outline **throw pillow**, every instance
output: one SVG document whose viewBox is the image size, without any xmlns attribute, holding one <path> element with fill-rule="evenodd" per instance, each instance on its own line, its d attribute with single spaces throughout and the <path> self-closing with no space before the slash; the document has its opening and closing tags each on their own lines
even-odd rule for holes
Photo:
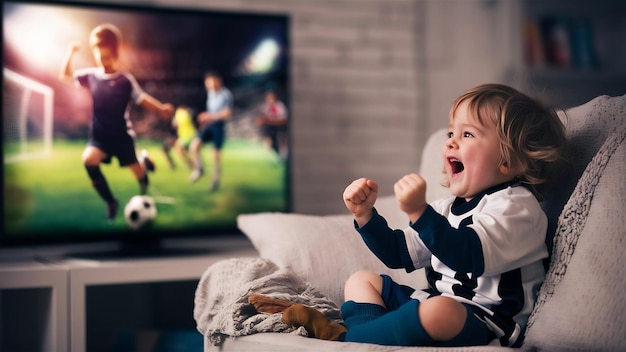
<svg viewBox="0 0 626 352">
<path fill-rule="evenodd" d="M 547 243 L 551 250 L 552 237 L 557 225 L 557 220 L 565 204 L 568 200 L 578 180 L 588 164 L 604 143 L 608 135 L 624 124 L 626 100 L 626 95 L 611 97 L 605 95 L 599 96 L 584 104 L 559 113 L 560 117 L 566 127 L 566 134 L 570 148 L 571 167 L 564 174 L 563 179 L 559 180 L 559 184 L 553 189 L 543 202 L 542 206 L 548 217 L 549 226 Z"/>
</svg>

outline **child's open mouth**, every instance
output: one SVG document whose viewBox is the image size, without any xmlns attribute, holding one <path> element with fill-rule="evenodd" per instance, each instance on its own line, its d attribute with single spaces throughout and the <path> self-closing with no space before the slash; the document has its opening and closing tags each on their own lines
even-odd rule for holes
<svg viewBox="0 0 626 352">
<path fill-rule="evenodd" d="M 464 170 L 464 166 L 462 162 L 460 160 L 450 157 L 452 158 L 448 158 L 448 161 L 451 167 L 452 174 L 455 175 L 460 173 Z"/>
</svg>

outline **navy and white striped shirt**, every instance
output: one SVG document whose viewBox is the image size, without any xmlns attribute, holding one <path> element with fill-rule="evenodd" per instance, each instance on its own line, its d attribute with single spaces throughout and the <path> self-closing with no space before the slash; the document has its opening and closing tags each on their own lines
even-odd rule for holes
<svg viewBox="0 0 626 352">
<path fill-rule="evenodd" d="M 409 272 L 425 266 L 429 288 L 416 291 L 411 297 L 422 301 L 436 295 L 444 295 L 475 307 L 474 313 L 483 319 L 494 331 L 503 345 L 514 345 L 521 337 L 529 315 L 533 307 L 538 289 L 545 277 L 543 261 L 548 255 L 545 239 L 547 228 L 547 218 L 535 197 L 526 188 L 515 185 L 504 184 L 489 189 L 467 203 L 464 199 L 452 197 L 433 202 L 419 219 L 404 230 L 392 230 L 377 212 L 370 221 L 358 230 L 371 251 L 390 268 L 403 268 Z"/>
</svg>

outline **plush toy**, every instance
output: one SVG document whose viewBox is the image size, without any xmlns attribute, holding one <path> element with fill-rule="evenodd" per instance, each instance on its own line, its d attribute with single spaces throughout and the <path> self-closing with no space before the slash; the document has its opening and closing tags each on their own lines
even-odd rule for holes
<svg viewBox="0 0 626 352">
<path fill-rule="evenodd" d="M 248 298 L 249 303 L 253 305 L 257 311 L 261 313 L 272 314 L 282 312 L 282 322 L 288 325 L 298 327 L 303 326 L 312 337 L 324 340 L 338 340 L 339 336 L 347 331 L 346 327 L 329 319 L 321 312 L 311 307 L 282 300 L 275 299 L 259 294 L 253 293 Z"/>
</svg>

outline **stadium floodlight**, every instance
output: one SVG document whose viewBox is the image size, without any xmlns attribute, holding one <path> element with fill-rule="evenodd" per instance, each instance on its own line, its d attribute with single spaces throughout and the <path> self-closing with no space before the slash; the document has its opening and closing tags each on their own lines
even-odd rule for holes
<svg viewBox="0 0 626 352">
<path fill-rule="evenodd" d="M 272 39 L 265 39 L 259 44 L 251 55 L 247 59 L 244 64 L 244 71 L 250 74 L 269 72 L 275 66 L 275 61 L 279 55 L 280 51 L 280 47 L 276 41 Z"/>
<path fill-rule="evenodd" d="M 3 67 L 3 92 L 4 148 L 4 162 L 13 162 L 28 159 L 49 156 L 52 150 L 53 128 L 53 110 L 54 92 L 52 88 L 46 85 Z"/>
</svg>

